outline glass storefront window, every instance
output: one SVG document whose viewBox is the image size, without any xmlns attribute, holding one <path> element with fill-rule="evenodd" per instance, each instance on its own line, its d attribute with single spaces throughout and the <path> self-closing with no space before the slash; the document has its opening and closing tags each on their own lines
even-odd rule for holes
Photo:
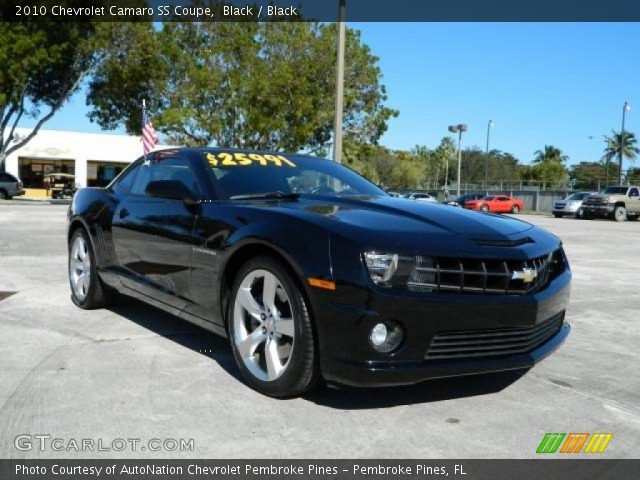
<svg viewBox="0 0 640 480">
<path fill-rule="evenodd" d="M 123 170 L 129 165 L 126 163 L 110 162 L 88 161 L 87 164 L 87 186 L 92 187 L 103 187 L 107 185 Z"/>
<path fill-rule="evenodd" d="M 46 188 L 44 178 L 51 173 L 60 173 L 75 174 L 75 160 L 69 160 L 47 159 L 27 158 L 18 158 L 19 172 L 19 176 L 23 183 L 25 188 Z"/>
</svg>

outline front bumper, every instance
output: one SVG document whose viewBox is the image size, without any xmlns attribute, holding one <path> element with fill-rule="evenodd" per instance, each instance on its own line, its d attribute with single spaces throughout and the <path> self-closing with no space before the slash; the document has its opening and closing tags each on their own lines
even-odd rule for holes
<svg viewBox="0 0 640 480">
<path fill-rule="evenodd" d="M 609 204 L 605 205 L 583 205 L 583 211 L 585 214 L 597 217 L 607 217 L 612 216 L 615 208 L 613 204 Z"/>
<path fill-rule="evenodd" d="M 462 332 L 536 326 L 557 315 L 564 316 L 569 300 L 571 274 L 568 269 L 535 295 L 457 295 L 453 294 L 393 295 L 380 292 L 368 292 L 364 307 L 336 302 L 336 298 L 314 299 L 320 347 L 321 368 L 324 378 L 330 383 L 361 387 L 412 384 L 429 379 L 510 370 L 530 368 L 558 348 L 569 334 L 570 326 L 564 321 L 558 331 L 543 343 L 537 345 L 530 351 L 509 355 L 500 355 L 451 359 L 426 359 L 425 355 L 435 335 L 442 332 Z M 369 345 L 368 336 L 374 324 L 385 320 L 392 320 L 402 325 L 405 339 L 399 350 L 391 354 L 379 354 Z"/>
</svg>

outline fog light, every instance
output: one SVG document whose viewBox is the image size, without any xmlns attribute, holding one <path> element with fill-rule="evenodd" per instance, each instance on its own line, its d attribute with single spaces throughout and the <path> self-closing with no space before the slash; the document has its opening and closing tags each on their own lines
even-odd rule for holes
<svg viewBox="0 0 640 480">
<path fill-rule="evenodd" d="M 376 347 L 380 347 L 387 341 L 388 331 L 384 323 L 380 323 L 375 325 L 371 332 L 370 337 L 372 344 Z"/>
<path fill-rule="evenodd" d="M 398 348 L 402 342 L 403 338 L 403 331 L 401 326 L 397 322 L 391 321 L 386 321 L 383 323 L 377 323 L 372 329 L 369 336 L 370 343 L 375 350 L 381 353 L 390 353 Z"/>
</svg>

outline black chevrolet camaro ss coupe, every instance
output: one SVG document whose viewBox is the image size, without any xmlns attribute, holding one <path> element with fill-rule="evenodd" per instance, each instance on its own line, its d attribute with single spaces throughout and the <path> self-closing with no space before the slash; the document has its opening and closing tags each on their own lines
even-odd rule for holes
<svg viewBox="0 0 640 480">
<path fill-rule="evenodd" d="M 135 161 L 106 188 L 82 188 L 75 194 L 68 213 L 69 275 L 73 303 L 84 309 L 98 308 L 115 301 L 118 292 L 133 296 L 228 338 L 242 376 L 256 390 L 275 397 L 298 395 L 321 382 L 357 386 L 382 386 L 413 383 L 432 378 L 529 368 L 557 348 L 570 332 L 564 316 L 569 300 L 571 273 L 560 240 L 544 230 L 513 218 L 452 208 L 445 205 L 394 198 L 349 169 L 330 161 L 301 155 L 205 148 L 162 150 Z"/>
</svg>

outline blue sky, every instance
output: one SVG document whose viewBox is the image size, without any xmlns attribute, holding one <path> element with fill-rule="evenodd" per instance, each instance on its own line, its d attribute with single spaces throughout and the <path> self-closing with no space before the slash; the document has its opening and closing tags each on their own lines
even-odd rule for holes
<svg viewBox="0 0 640 480">
<path fill-rule="evenodd" d="M 435 147 L 447 133 L 447 125 L 455 123 L 468 123 L 469 131 L 463 138 L 463 145 L 485 147 L 487 120 L 492 119 L 495 125 L 491 132 L 491 147 L 513 153 L 525 163 L 532 159 L 534 151 L 549 143 L 561 148 L 570 158 L 570 163 L 600 158 L 603 147 L 602 136 L 620 128 L 622 105 L 626 99 L 633 107 L 627 115 L 626 129 L 640 134 L 640 24 L 528 23 L 401 23 L 349 23 L 350 27 L 360 29 L 363 39 L 378 57 L 388 92 L 388 105 L 400 111 L 400 116 L 391 121 L 381 143 L 391 148 L 406 149 L 418 144 Z M 99 132 L 101 127 L 88 121 L 83 94 L 77 94 L 44 128 Z"/>
</svg>

